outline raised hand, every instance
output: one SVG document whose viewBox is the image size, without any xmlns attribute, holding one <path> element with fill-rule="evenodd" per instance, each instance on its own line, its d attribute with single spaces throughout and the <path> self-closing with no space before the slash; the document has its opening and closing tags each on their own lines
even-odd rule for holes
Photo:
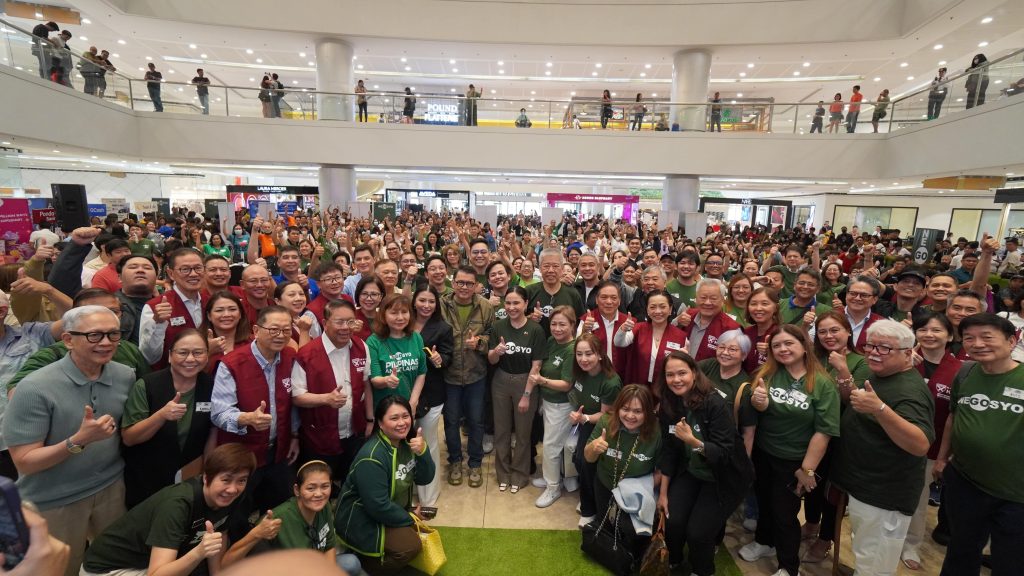
<svg viewBox="0 0 1024 576">
<path fill-rule="evenodd" d="M 625 332 L 629 332 L 633 331 L 636 325 L 636 320 L 631 314 L 627 314 L 627 318 L 623 324 L 621 325 L 621 329 Z"/>
<path fill-rule="evenodd" d="M 96 419 L 92 406 L 86 405 L 84 409 L 84 415 L 78 432 L 74 435 L 76 438 L 75 443 L 81 445 L 85 445 L 110 438 L 116 430 L 116 423 L 111 415 L 104 415 Z"/>
<path fill-rule="evenodd" d="M 339 387 L 325 395 L 327 401 L 327 405 L 335 409 L 341 409 L 347 402 L 347 396 L 341 387 Z"/>
<path fill-rule="evenodd" d="M 422 427 L 417 428 L 417 432 L 416 436 L 409 440 L 409 445 L 413 452 L 413 453 L 417 455 L 422 454 L 425 448 L 425 440 L 422 434 Z"/>
<path fill-rule="evenodd" d="M 266 401 L 261 401 L 259 406 L 255 411 L 251 413 L 252 427 L 257 431 L 264 431 L 270 428 L 272 421 L 272 415 L 265 413 L 266 409 Z"/>
<path fill-rule="evenodd" d="M 351 321 L 350 325 L 350 329 L 353 334 L 357 334 L 363 329 L 364 325 L 363 320 L 356 319 Z"/>
<path fill-rule="evenodd" d="M 160 413 L 163 418 L 168 421 L 178 421 L 185 415 L 187 408 L 187 404 L 181 403 L 181 393 L 176 391 L 174 398 L 166 403 L 164 407 L 160 409 Z"/>
<path fill-rule="evenodd" d="M 211 521 L 205 521 L 206 529 L 199 544 L 195 549 L 199 555 L 201 559 L 205 559 L 216 556 L 220 553 L 223 547 L 223 536 L 220 532 L 215 532 Z"/>
<path fill-rule="evenodd" d="M 307 275 L 301 273 L 297 276 L 297 280 L 304 289 L 309 289 L 309 279 Z"/>
<path fill-rule="evenodd" d="M 767 409 L 769 404 L 769 397 L 767 388 L 764 382 L 763 378 L 758 378 L 752 391 L 751 400 L 753 407 L 759 411 L 763 411 Z"/>
<path fill-rule="evenodd" d="M 88 227 L 79 227 L 72 231 L 70 238 L 75 243 L 82 246 L 92 244 L 101 233 L 101 229 L 90 226 Z"/>
<path fill-rule="evenodd" d="M 300 333 L 309 333 L 312 327 L 314 319 L 304 315 L 298 317 L 294 322 L 295 326 Z"/>
<path fill-rule="evenodd" d="M 437 350 L 436 345 L 431 347 L 431 353 L 428 359 L 433 363 L 436 368 L 440 368 L 442 364 L 443 360 L 441 356 Z"/>
<path fill-rule="evenodd" d="M 476 335 L 474 329 L 470 329 L 466 331 L 466 335 L 464 341 L 466 348 L 476 349 L 480 341 L 480 337 Z"/>
<path fill-rule="evenodd" d="M 591 443 L 593 450 L 600 454 L 606 453 L 609 447 L 606 436 L 607 431 L 603 429 L 600 437 L 595 439 Z"/>
<path fill-rule="evenodd" d="M 885 405 L 878 397 L 869 381 L 865 380 L 863 389 L 856 389 L 850 392 L 850 406 L 859 413 L 876 413 L 883 409 Z"/>
<path fill-rule="evenodd" d="M 39 244 L 31 258 L 33 260 L 45 262 L 51 259 L 55 252 L 53 246 L 47 245 L 46 238 L 41 238 Z"/>
<path fill-rule="evenodd" d="M 813 325 L 816 317 L 815 311 L 816 310 L 812 309 L 804 314 L 802 321 L 805 327 L 805 328 Z"/>
<path fill-rule="evenodd" d="M 12 294 L 25 295 L 44 295 L 51 289 L 48 283 L 26 276 L 25 268 L 22 267 L 17 269 L 17 279 L 11 283 L 10 290 Z"/>
<path fill-rule="evenodd" d="M 688 327 L 692 321 L 692 317 L 689 315 L 687 306 L 684 304 L 682 308 L 680 313 L 675 320 L 677 324 L 684 327 Z"/>
<path fill-rule="evenodd" d="M 272 540 L 277 537 L 281 527 L 282 520 L 273 518 L 273 510 L 267 510 L 266 514 L 262 520 L 252 530 L 255 537 L 264 540 Z"/>
<path fill-rule="evenodd" d="M 223 353 L 225 351 L 226 337 L 217 337 L 213 331 L 214 330 L 208 330 L 207 340 L 209 353 L 211 355 Z"/>
<path fill-rule="evenodd" d="M 503 355 L 507 352 L 507 348 L 506 343 L 503 337 L 501 337 L 497 346 L 493 350 L 498 356 Z"/>
<path fill-rule="evenodd" d="M 397 366 L 392 368 L 391 373 L 385 377 L 385 382 L 386 386 L 393 389 L 397 388 L 400 382 L 400 379 L 398 375 Z"/>
<path fill-rule="evenodd" d="M 595 313 L 592 311 L 584 316 L 583 327 L 584 331 L 589 332 L 593 332 L 597 327 L 597 322 L 595 317 Z"/>
<path fill-rule="evenodd" d="M 166 295 L 162 295 L 160 302 L 153 307 L 153 317 L 154 323 L 160 324 L 168 321 L 172 314 L 172 307 Z"/>
<path fill-rule="evenodd" d="M 530 319 L 538 323 L 543 317 L 543 313 L 540 306 L 539 301 L 535 303 L 534 310 L 530 315 Z"/>
<path fill-rule="evenodd" d="M 569 414 L 569 418 L 572 423 L 577 424 L 583 423 L 587 420 L 584 414 L 584 407 L 582 404 L 577 411 L 574 411 Z"/>
<path fill-rule="evenodd" d="M 676 424 L 674 428 L 674 435 L 681 441 L 686 444 L 696 440 L 696 439 L 693 435 L 692 429 L 686 421 L 685 417 L 682 417 Z"/>
<path fill-rule="evenodd" d="M 847 351 L 845 347 L 838 351 L 830 351 L 828 358 L 828 362 L 831 367 L 840 372 L 848 370 L 846 359 Z"/>
</svg>

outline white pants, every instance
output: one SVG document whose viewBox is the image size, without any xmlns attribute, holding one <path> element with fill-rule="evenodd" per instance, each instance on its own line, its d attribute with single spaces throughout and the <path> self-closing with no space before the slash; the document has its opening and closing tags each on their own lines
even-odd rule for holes
<svg viewBox="0 0 1024 576">
<path fill-rule="evenodd" d="M 542 399 L 541 406 L 544 422 L 543 453 L 542 473 L 548 487 L 558 487 L 561 483 L 563 468 L 565 478 L 572 478 L 577 476 L 577 472 L 572 462 L 572 454 L 566 444 L 572 425 L 569 418 L 572 408 L 568 402 L 562 403 L 553 403 Z"/>
<path fill-rule="evenodd" d="M 901 558 L 921 562 L 919 550 L 926 532 L 926 524 L 929 506 L 928 501 L 934 465 L 934 460 L 926 460 L 925 482 L 916 511 L 912 517 L 903 547 Z"/>
<path fill-rule="evenodd" d="M 148 569 L 120 569 L 109 572 L 99 573 L 94 573 L 86 571 L 84 567 L 82 567 L 79 572 L 79 576 L 147 576 Z"/>
<path fill-rule="evenodd" d="M 417 492 L 420 505 L 427 507 L 435 507 L 440 491 L 441 470 L 440 463 L 439 428 L 443 407 L 443 404 L 431 408 L 428 413 L 417 421 L 417 427 L 421 427 L 436 470 L 433 480 L 425 486 L 417 486 Z"/>
<path fill-rule="evenodd" d="M 912 518 L 897 511 L 885 510 L 862 502 L 850 495 L 848 507 L 852 538 L 852 548 L 856 563 L 855 576 L 890 576 L 896 574 L 904 541 Z"/>
</svg>

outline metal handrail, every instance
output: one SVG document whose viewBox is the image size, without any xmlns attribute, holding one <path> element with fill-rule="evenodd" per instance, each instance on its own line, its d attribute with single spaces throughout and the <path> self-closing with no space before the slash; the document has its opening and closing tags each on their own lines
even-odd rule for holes
<svg viewBox="0 0 1024 576">
<path fill-rule="evenodd" d="M 967 69 L 953 76 L 948 76 L 943 80 L 942 84 L 950 84 L 954 81 L 982 72 L 987 73 L 991 68 L 1016 56 L 1024 55 L 1024 48 L 1020 48 L 1008 54 L 994 60 L 988 61 L 977 69 Z M 893 104 L 918 96 L 931 90 L 931 80 L 928 84 L 917 90 L 892 99 Z"/>
</svg>

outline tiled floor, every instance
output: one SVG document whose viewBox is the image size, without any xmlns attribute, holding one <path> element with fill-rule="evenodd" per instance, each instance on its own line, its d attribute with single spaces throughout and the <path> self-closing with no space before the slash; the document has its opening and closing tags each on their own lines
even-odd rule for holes
<svg viewBox="0 0 1024 576">
<path fill-rule="evenodd" d="M 468 487 L 468 478 L 459 486 L 447 485 L 446 454 L 442 447 L 441 467 L 438 471 L 442 476 L 441 495 L 438 502 L 438 515 L 431 523 L 440 526 L 451 526 L 477 528 L 503 528 L 576 530 L 578 518 L 575 509 L 578 502 L 577 494 L 565 494 L 549 508 L 539 509 L 533 503 L 543 490 L 532 486 L 525 487 L 517 494 L 498 492 L 493 454 L 487 455 L 483 461 L 484 485 L 478 488 Z M 777 568 L 773 559 L 763 559 L 756 563 L 748 563 L 739 559 L 737 550 L 753 538 L 734 521 L 730 521 L 724 542 L 745 574 L 752 576 L 772 575 Z M 927 538 L 921 550 L 924 567 L 919 571 L 910 571 L 901 565 L 898 574 L 902 576 L 934 576 L 938 574 L 945 550 Z M 801 574 L 805 576 L 825 576 L 831 574 L 832 559 L 831 554 L 825 562 L 815 565 L 802 564 Z M 849 528 L 844 524 L 840 561 L 852 567 L 853 559 L 849 546 Z M 936 508 L 929 508 L 929 529 L 934 526 Z M 982 574 L 989 574 L 984 568 Z"/>
</svg>

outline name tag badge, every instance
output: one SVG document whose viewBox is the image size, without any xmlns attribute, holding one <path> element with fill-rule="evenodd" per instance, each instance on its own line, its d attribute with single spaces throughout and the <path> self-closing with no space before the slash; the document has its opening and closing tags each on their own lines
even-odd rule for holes
<svg viewBox="0 0 1024 576">
<path fill-rule="evenodd" d="M 789 393 L 791 398 L 801 403 L 805 402 L 807 400 L 807 396 L 805 393 L 798 391 L 794 390 Z"/>
<path fill-rule="evenodd" d="M 574 388 L 578 391 L 582 392 L 583 388 L 582 384 L 581 383 L 577 381 L 574 385 Z"/>
<path fill-rule="evenodd" d="M 170 326 L 174 327 L 186 325 L 186 319 L 182 316 L 178 317 L 174 317 L 170 318 Z"/>
<path fill-rule="evenodd" d="M 605 452 L 607 456 L 615 459 L 621 459 L 621 451 L 618 450 L 613 448 L 607 448 L 609 449 Z"/>
<path fill-rule="evenodd" d="M 211 408 L 211 402 L 196 402 L 195 412 L 210 412 Z"/>
<path fill-rule="evenodd" d="M 681 350 L 681 347 L 679 343 L 673 342 L 667 342 L 666 344 L 666 348 L 672 350 Z"/>
<path fill-rule="evenodd" d="M 668 434 L 671 435 L 675 435 L 676 425 L 672 424 L 668 426 Z"/>
<path fill-rule="evenodd" d="M 1024 389 L 1020 389 L 1005 387 L 1004 390 L 1003 395 L 1007 397 L 1016 398 L 1014 399 L 1024 400 Z"/>
</svg>

